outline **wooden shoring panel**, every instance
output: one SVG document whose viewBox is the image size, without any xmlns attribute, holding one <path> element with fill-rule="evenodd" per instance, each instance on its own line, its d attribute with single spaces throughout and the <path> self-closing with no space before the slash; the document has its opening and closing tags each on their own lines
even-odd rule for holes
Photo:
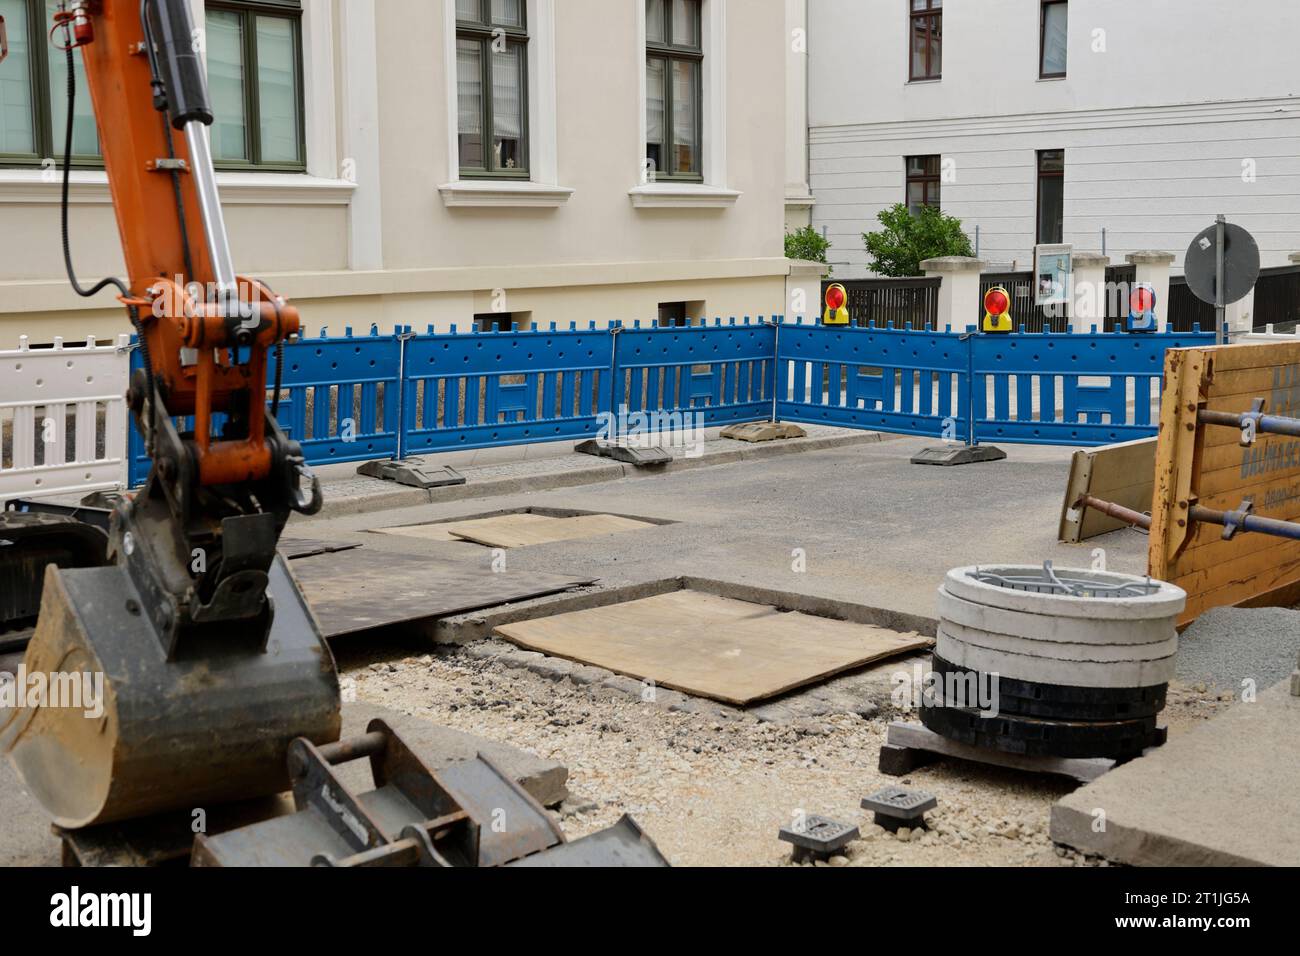
<svg viewBox="0 0 1300 956">
<path fill-rule="evenodd" d="M 1129 527 L 1126 523 L 1095 509 L 1075 509 L 1074 504 L 1085 494 L 1143 513 L 1148 512 L 1152 505 L 1156 448 L 1156 438 L 1149 438 L 1076 451 L 1074 455 L 1059 527 L 1059 539 L 1066 543 L 1078 543 L 1118 529 Z"/>
<path fill-rule="evenodd" d="M 1166 355 L 1165 388 L 1157 446 L 1148 573 L 1188 591 L 1188 604 L 1179 622 L 1182 627 L 1212 607 L 1290 603 L 1300 597 L 1300 541 L 1244 531 L 1225 541 L 1219 526 L 1188 521 L 1189 510 L 1196 505 L 1220 511 L 1234 511 L 1250 498 L 1255 515 L 1286 521 L 1300 521 L 1300 439 L 1260 433 L 1251 445 L 1243 446 L 1240 430 L 1197 423 L 1200 409 L 1245 413 L 1258 398 L 1264 400 L 1264 414 L 1300 418 L 1300 343 L 1269 343 L 1171 350 Z"/>
</svg>

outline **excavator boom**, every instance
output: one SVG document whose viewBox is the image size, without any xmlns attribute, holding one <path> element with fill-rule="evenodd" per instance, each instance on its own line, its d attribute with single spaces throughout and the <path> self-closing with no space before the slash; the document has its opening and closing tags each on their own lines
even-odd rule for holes
<svg viewBox="0 0 1300 956">
<path fill-rule="evenodd" d="M 319 486 L 306 467 L 299 446 L 282 432 L 266 405 L 269 356 L 299 332 L 298 312 L 261 283 L 235 276 L 209 147 L 208 128 L 213 119 L 188 0 L 89 0 L 59 10 L 51 37 L 67 59 L 83 56 L 128 274 L 125 283 L 113 279 L 138 337 L 146 368 L 133 376 L 127 400 L 154 464 L 144 489 L 117 504 L 110 524 L 107 568 L 47 567 L 37 624 L 24 663 L 27 674 L 79 673 L 103 681 L 102 713 L 92 721 L 77 709 L 32 705 L 9 714 L 0 739 L 26 783 L 62 828 L 77 828 L 172 810 L 275 794 L 288 788 L 288 745 L 299 736 L 320 744 L 336 740 L 340 731 L 339 688 L 331 654 L 275 546 L 290 513 L 319 510 Z M 69 117 L 75 97 L 75 71 L 69 69 Z M 177 418 L 192 420 L 192 428 L 177 429 Z"/>
</svg>

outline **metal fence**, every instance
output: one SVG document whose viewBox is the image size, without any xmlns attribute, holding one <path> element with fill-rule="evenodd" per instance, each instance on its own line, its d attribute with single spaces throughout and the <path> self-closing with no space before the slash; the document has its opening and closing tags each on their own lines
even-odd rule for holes
<svg viewBox="0 0 1300 956">
<path fill-rule="evenodd" d="M 1215 324 L 1216 310 L 1214 306 L 1197 298 L 1188 285 L 1185 278 L 1181 276 L 1170 277 L 1167 319 L 1169 330 L 1183 332 L 1189 331 L 1196 326 L 1213 329 Z"/>
<path fill-rule="evenodd" d="M 977 319 L 983 319 L 983 296 L 989 289 L 999 286 L 1006 288 L 1011 294 L 1013 327 L 1017 330 L 1032 333 L 1054 332 L 1061 333 L 1070 331 L 1071 319 L 1061 310 L 1036 305 L 1032 271 L 981 274 L 981 293 Z M 1104 308 L 1105 314 L 1103 329 L 1112 331 L 1127 319 L 1130 290 L 1136 279 L 1136 267 L 1131 265 L 1109 266 L 1105 272 Z M 1204 326 L 1212 326 L 1213 316 Z M 1190 322 L 1183 331 L 1191 331 Z"/>
<path fill-rule="evenodd" d="M 1300 264 L 1282 267 L 1262 269 L 1256 284 L 1253 313 L 1253 325 L 1256 330 L 1272 325 L 1276 331 L 1290 331 L 1300 326 Z"/>
<path fill-rule="evenodd" d="M 853 324 L 862 328 L 871 324 L 881 327 L 891 324 L 900 329 L 909 326 L 920 329 L 937 325 L 939 292 L 942 281 L 940 277 L 913 277 L 909 278 L 883 278 L 840 281 L 847 291 L 847 307 Z M 823 300 L 827 289 L 831 282 L 824 282 L 822 288 Z"/>
</svg>

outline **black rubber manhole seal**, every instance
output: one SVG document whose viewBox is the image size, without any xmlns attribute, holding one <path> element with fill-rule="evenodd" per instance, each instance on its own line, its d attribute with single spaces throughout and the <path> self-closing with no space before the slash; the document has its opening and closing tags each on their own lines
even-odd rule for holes
<svg viewBox="0 0 1300 956">
<path fill-rule="evenodd" d="M 1000 713 L 1038 718 L 1081 721 L 1103 721 L 1130 720 L 1157 716 L 1166 706 L 1167 684 L 1132 688 L 1101 688 L 1059 685 L 1018 680 L 997 675 L 997 704 Z M 941 679 L 950 674 L 966 679 L 970 675 L 975 675 L 977 689 L 985 687 L 985 678 L 976 671 L 952 663 L 933 653 L 932 670 Z M 937 691 L 942 698 L 942 683 Z"/>
<path fill-rule="evenodd" d="M 925 706 L 918 711 L 923 725 L 938 734 L 966 745 L 994 749 L 1001 752 L 1031 756 L 1053 756 L 1067 758 L 1103 757 L 1125 759 L 1140 755 L 1144 749 L 1164 743 L 1164 731 L 1156 726 L 1156 717 L 1119 721 L 1064 721 L 1000 714 L 995 717 L 982 716 L 978 711 L 938 706 Z"/>
</svg>

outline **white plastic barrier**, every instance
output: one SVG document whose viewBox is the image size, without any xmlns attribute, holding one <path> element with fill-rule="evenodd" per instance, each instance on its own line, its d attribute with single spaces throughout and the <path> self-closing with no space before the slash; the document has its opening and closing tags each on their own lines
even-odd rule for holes
<svg viewBox="0 0 1300 956">
<path fill-rule="evenodd" d="M 56 337 L 53 348 L 31 348 L 25 335 L 17 351 L 0 351 L 0 501 L 21 497 L 46 497 L 126 488 L 127 481 L 127 411 L 125 397 L 129 373 L 129 336 L 122 335 L 113 346 L 99 346 L 90 338 L 84 346 L 64 347 L 62 339 Z"/>
<path fill-rule="evenodd" d="M 1256 331 L 1234 331 L 1231 335 L 1231 342 L 1235 344 L 1250 343 L 1248 344 L 1280 343 L 1295 342 L 1300 341 L 1300 328 L 1290 332 L 1274 332 L 1274 325 L 1267 325 L 1262 332 Z"/>
</svg>

